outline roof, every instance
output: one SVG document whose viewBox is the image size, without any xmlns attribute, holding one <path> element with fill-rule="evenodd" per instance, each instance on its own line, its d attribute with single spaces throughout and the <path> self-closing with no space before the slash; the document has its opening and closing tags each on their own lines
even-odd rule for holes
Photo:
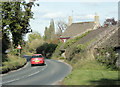
<svg viewBox="0 0 120 87">
<path fill-rule="evenodd" d="M 119 47 L 120 46 L 120 42 L 118 41 L 120 41 L 120 37 L 118 27 L 116 26 L 114 26 L 112 27 L 117 29 L 117 30 L 111 37 L 110 35 L 110 39 L 109 37 L 104 43 L 102 43 L 100 47 L 108 47 L 106 46 L 110 47 L 108 46 Z"/>
<path fill-rule="evenodd" d="M 95 24 L 94 22 L 81 22 L 77 23 L 72 23 L 65 31 L 62 36 L 63 37 L 68 37 L 72 38 L 77 36 L 89 30 L 94 28 Z"/>
</svg>

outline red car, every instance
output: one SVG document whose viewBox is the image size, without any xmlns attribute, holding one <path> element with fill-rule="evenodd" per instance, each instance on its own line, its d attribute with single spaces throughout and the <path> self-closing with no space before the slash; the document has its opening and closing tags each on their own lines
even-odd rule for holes
<svg viewBox="0 0 120 87">
<path fill-rule="evenodd" d="M 44 56 L 43 58 L 42 54 L 34 54 L 33 56 L 32 54 L 31 61 L 31 66 L 35 65 L 40 64 L 44 65 Z"/>
</svg>

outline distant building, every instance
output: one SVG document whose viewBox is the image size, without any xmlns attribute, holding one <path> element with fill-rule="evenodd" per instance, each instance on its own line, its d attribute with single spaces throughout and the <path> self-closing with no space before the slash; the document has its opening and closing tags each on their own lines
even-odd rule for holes
<svg viewBox="0 0 120 87">
<path fill-rule="evenodd" d="M 68 27 L 67 28 L 60 38 L 64 43 L 65 42 L 69 39 L 71 39 L 84 33 L 88 31 L 88 30 L 92 30 L 96 29 L 100 27 L 99 18 L 99 17 L 96 12 L 94 19 L 94 21 L 86 22 L 84 22 L 72 23 L 72 18 L 73 17 L 69 16 Z M 64 38 L 64 41 L 63 40 Z"/>
</svg>

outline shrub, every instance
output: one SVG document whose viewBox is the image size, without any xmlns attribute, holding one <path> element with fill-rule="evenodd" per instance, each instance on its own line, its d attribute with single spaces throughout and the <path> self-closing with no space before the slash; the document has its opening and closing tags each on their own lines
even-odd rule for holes
<svg viewBox="0 0 120 87">
<path fill-rule="evenodd" d="M 14 55 L 18 55 L 18 49 L 12 49 L 9 54 Z"/>
<path fill-rule="evenodd" d="M 50 58 L 54 52 L 57 46 L 57 44 L 52 44 L 44 43 L 44 44 L 37 48 L 36 51 L 37 53 L 44 54 L 42 55 L 48 58 Z"/>
<path fill-rule="evenodd" d="M 72 47 L 73 48 L 69 51 L 70 55 L 69 59 L 72 60 L 74 56 L 78 54 L 79 53 L 83 53 L 85 50 L 85 45 L 81 44 L 76 45 L 78 46 Z"/>
<path fill-rule="evenodd" d="M 118 58 L 118 54 L 117 56 L 116 53 L 112 47 L 108 47 L 101 49 L 100 48 L 96 51 L 98 52 L 96 56 L 96 59 L 103 64 L 104 64 L 109 68 L 115 69 L 116 67 L 116 62 Z"/>
<path fill-rule="evenodd" d="M 60 48 L 62 45 L 61 41 L 60 44 L 59 42 L 57 47 L 56 47 L 55 51 L 52 55 L 52 57 L 56 57 L 57 58 L 61 56 L 61 53 Z"/>
</svg>

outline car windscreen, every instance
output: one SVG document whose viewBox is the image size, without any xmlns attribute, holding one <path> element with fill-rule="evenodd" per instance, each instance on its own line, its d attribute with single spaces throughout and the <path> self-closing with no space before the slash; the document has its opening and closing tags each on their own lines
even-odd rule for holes
<svg viewBox="0 0 120 87">
<path fill-rule="evenodd" d="M 40 55 L 36 56 L 32 56 L 32 58 L 42 58 L 42 56 Z"/>
</svg>

